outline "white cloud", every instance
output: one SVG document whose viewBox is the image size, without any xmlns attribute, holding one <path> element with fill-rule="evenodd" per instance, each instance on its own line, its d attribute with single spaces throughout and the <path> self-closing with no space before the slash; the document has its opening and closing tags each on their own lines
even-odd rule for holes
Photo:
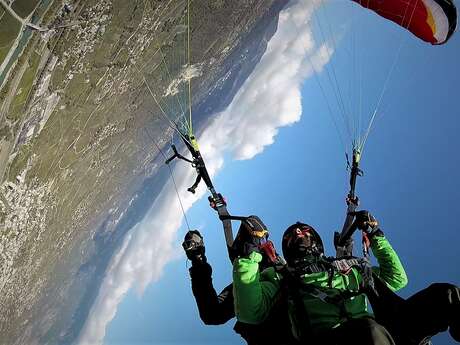
<svg viewBox="0 0 460 345">
<path fill-rule="evenodd" d="M 264 147 L 273 143 L 279 128 L 299 121 L 302 112 L 301 101 L 301 83 L 312 74 L 312 63 L 318 71 L 328 62 L 330 56 L 325 46 L 316 47 L 309 24 L 312 13 L 321 1 L 304 0 L 294 2 L 280 14 L 278 30 L 268 44 L 267 51 L 251 75 L 237 94 L 229 107 L 215 118 L 205 130 L 199 139 L 201 151 L 206 160 L 208 170 L 212 176 L 224 165 L 224 152 L 229 152 L 237 159 L 249 159 L 263 151 Z M 171 180 L 164 187 L 160 195 L 143 221 L 135 226 L 125 240 L 121 250 L 113 259 L 100 290 L 99 295 L 91 310 L 79 340 L 80 344 L 95 344 L 102 343 L 107 325 L 115 316 L 118 305 L 130 288 L 135 287 L 141 293 L 148 284 L 159 279 L 166 263 L 177 257 L 179 250 L 175 249 L 176 233 L 182 222 L 182 211 Z M 184 209 L 188 210 L 196 200 L 206 193 L 204 186 L 199 187 L 196 195 L 189 194 L 186 189 L 194 179 L 194 169 L 179 163 L 175 168 L 174 172 Z"/>
<path fill-rule="evenodd" d="M 300 91 L 302 82 L 314 72 L 312 66 L 313 64 L 316 70 L 320 72 L 329 59 L 331 48 L 324 44 L 320 47 L 316 47 L 309 24 L 313 11 L 321 1 L 298 1 L 280 14 L 278 30 L 269 43 L 266 52 L 250 77 L 239 91 L 231 104 L 211 125 L 204 133 L 200 141 L 204 152 L 209 148 L 202 143 L 210 145 L 219 152 L 223 149 L 230 150 L 236 159 L 249 159 L 263 151 L 264 147 L 273 143 L 279 128 L 299 121 L 302 112 Z"/>
<path fill-rule="evenodd" d="M 137 224 L 126 237 L 120 251 L 116 254 L 111 263 L 101 287 L 99 294 L 82 331 L 79 341 L 80 344 L 100 344 L 104 338 L 106 325 L 112 320 L 116 313 L 117 307 L 130 288 L 135 287 L 140 294 L 148 284 L 159 279 L 164 266 L 178 255 L 178 251 L 174 246 L 176 238 L 176 232 L 182 223 L 181 208 L 171 179 L 164 187 L 160 194 L 160 198 L 156 200 L 143 221 Z M 204 194 L 205 190 L 201 189 L 196 197 L 185 191 L 187 182 L 178 184 L 182 202 L 185 209 L 189 209 L 195 200 Z M 178 164 L 174 174 L 178 181 L 190 181 L 193 177 L 194 170 L 182 164 Z"/>
</svg>

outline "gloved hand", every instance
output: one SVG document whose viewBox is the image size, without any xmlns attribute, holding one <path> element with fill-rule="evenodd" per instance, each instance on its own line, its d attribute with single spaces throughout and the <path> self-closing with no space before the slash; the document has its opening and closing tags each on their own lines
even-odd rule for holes
<svg viewBox="0 0 460 345">
<path fill-rule="evenodd" d="M 355 216 L 354 224 L 357 228 L 365 233 L 369 236 L 379 235 L 383 235 L 383 232 L 380 230 L 378 222 L 375 218 L 370 212 L 365 210 L 354 212 L 350 212 L 351 215 Z"/>
<path fill-rule="evenodd" d="M 182 245 L 185 251 L 187 258 L 191 260 L 192 264 L 202 263 L 206 263 L 207 260 L 205 254 L 205 248 L 202 236 L 198 230 L 191 230 L 186 233 L 183 244 Z"/>
<path fill-rule="evenodd" d="M 237 234 L 231 249 L 231 258 L 232 262 L 235 258 L 242 256 L 247 256 L 253 251 L 261 253 L 261 246 L 268 241 L 268 231 L 264 223 L 256 216 L 251 216 L 244 220 L 243 220 Z"/>
</svg>

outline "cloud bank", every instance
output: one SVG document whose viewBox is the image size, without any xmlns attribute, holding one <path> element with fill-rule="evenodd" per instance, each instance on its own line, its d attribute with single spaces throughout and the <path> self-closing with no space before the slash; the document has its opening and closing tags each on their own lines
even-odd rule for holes
<svg viewBox="0 0 460 345">
<path fill-rule="evenodd" d="M 331 49 L 324 45 L 319 46 L 315 43 L 309 22 L 314 10 L 319 6 L 320 1 L 304 0 L 302 1 L 291 1 L 290 5 L 280 13 L 278 29 L 268 44 L 267 50 L 259 63 L 237 94 L 228 108 L 217 116 L 204 131 L 198 140 L 210 174 L 214 175 L 222 168 L 224 161 L 224 154 L 229 153 L 236 159 L 250 159 L 263 151 L 266 146 L 272 144 L 279 129 L 299 121 L 302 113 L 301 98 L 301 83 L 315 71 L 320 71 L 329 61 Z M 157 199 L 143 221 L 136 225 L 125 239 L 121 249 L 113 258 L 101 287 L 99 294 L 80 335 L 79 344 L 102 344 L 105 335 L 106 327 L 116 314 L 117 306 L 132 287 L 141 293 L 151 283 L 159 279 L 165 265 L 180 254 L 175 243 L 177 231 L 180 227 L 183 219 L 180 205 L 172 181 L 168 181 Z M 184 209 L 188 210 L 193 204 L 207 192 L 203 185 L 194 196 L 186 190 L 194 179 L 195 171 L 186 165 L 179 164 L 174 167 L 174 174 Z"/>
</svg>

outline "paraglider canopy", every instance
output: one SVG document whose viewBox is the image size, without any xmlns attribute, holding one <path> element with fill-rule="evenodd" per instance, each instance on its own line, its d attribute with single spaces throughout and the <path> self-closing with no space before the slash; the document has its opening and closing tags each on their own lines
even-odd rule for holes
<svg viewBox="0 0 460 345">
<path fill-rule="evenodd" d="M 392 21 L 405 28 L 416 36 L 424 41 L 437 45 L 445 43 L 451 36 L 456 29 L 457 17 L 455 5 L 451 0 L 360 0 L 352 0 L 364 7 L 372 10 L 381 16 Z"/>
</svg>

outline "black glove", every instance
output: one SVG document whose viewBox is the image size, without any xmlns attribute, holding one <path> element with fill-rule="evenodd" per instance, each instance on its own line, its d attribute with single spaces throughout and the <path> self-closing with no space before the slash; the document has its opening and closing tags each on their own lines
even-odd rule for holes
<svg viewBox="0 0 460 345">
<path fill-rule="evenodd" d="M 370 212 L 365 210 L 354 212 L 349 213 L 355 217 L 354 226 L 365 233 L 369 236 L 380 235 L 381 237 L 384 233 L 380 230 L 378 222 L 375 218 Z"/>
<path fill-rule="evenodd" d="M 232 262 L 235 258 L 242 256 L 247 256 L 253 251 L 261 253 L 261 246 L 267 242 L 268 236 L 268 231 L 264 223 L 256 216 L 251 216 L 242 221 L 242 222 L 230 251 L 231 253 L 231 258 Z"/>
<path fill-rule="evenodd" d="M 182 244 L 188 259 L 191 260 L 192 264 L 202 263 L 206 263 L 205 248 L 202 236 L 198 230 L 191 230 L 186 233 L 184 240 Z"/>
</svg>

